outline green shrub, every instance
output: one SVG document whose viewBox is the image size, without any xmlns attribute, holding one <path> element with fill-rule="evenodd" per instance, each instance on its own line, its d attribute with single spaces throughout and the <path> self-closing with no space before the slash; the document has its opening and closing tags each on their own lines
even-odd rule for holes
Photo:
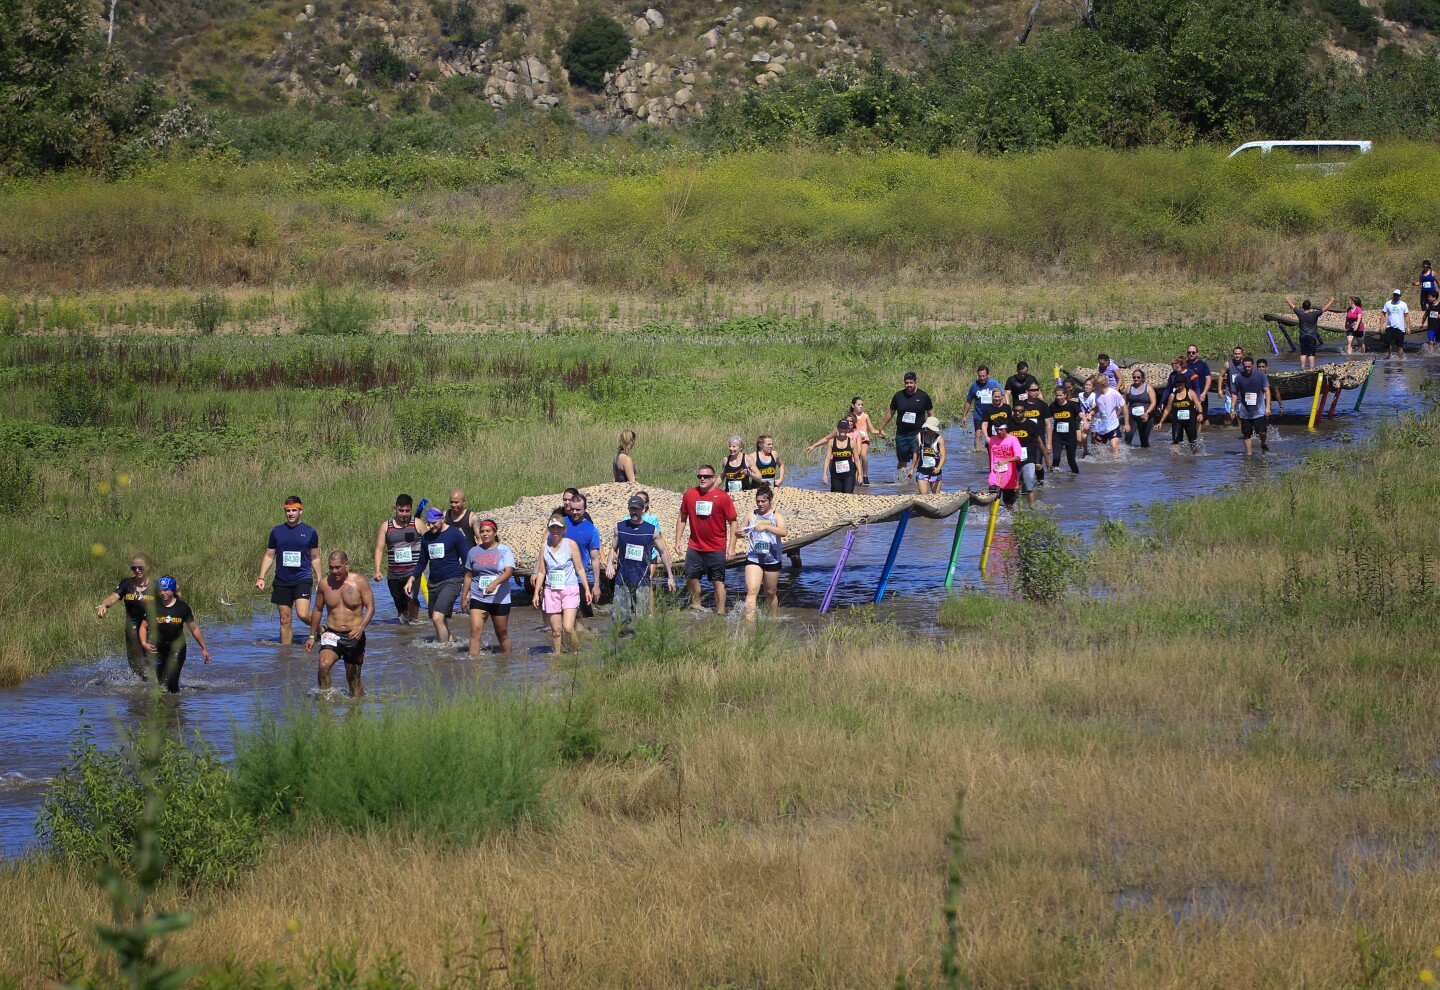
<svg viewBox="0 0 1440 990">
<path fill-rule="evenodd" d="M 1383 9 L 1386 18 L 1429 30 L 1434 30 L 1440 26 L 1440 0 L 1385 0 Z"/>
<path fill-rule="evenodd" d="M 260 849 L 261 832 L 254 817 L 234 807 L 235 779 L 204 744 L 191 748 L 169 735 L 162 739 L 153 768 L 154 785 L 165 796 L 153 828 L 169 874 L 184 883 L 231 884 L 252 864 Z M 116 749 L 102 750 L 82 731 L 48 792 L 35 829 L 42 849 L 70 865 L 87 871 L 106 867 L 124 870 L 142 819 L 146 797 L 138 769 L 140 741 L 126 738 Z"/>
<path fill-rule="evenodd" d="M 356 829 L 377 825 L 417 828 L 447 838 L 475 837 L 495 829 L 511 827 L 545 813 L 545 793 L 563 743 L 570 749 L 584 746 L 585 733 L 576 724 L 567 728 L 567 710 L 556 704 L 530 700 L 507 700 L 472 692 L 388 703 L 378 712 L 339 717 L 329 710 L 311 706 L 292 710 L 282 718 L 268 717 L 236 739 L 236 768 L 242 805 L 261 818 Z"/>
<path fill-rule="evenodd" d="M 303 295 L 300 301 L 301 321 L 297 329 L 299 333 L 330 336 L 364 334 L 370 332 L 378 315 L 378 308 L 372 301 L 353 290 L 343 295 L 334 295 L 322 285 Z"/>
<path fill-rule="evenodd" d="M 1346 30 L 1362 41 L 1373 44 L 1379 37 L 1379 20 L 1371 11 L 1358 0 L 1318 0 L 1317 5 L 1320 10 L 1330 15 Z"/>
<path fill-rule="evenodd" d="M 362 51 L 359 61 L 360 74 L 368 80 L 393 84 L 407 77 L 410 67 L 389 44 L 378 38 L 370 41 Z"/>
<path fill-rule="evenodd" d="M 205 293 L 193 300 L 190 307 L 190 317 L 192 324 L 199 333 L 212 334 L 228 319 L 230 311 L 228 299 L 216 293 Z"/>
<path fill-rule="evenodd" d="M 57 425 L 71 427 L 86 427 L 102 425 L 108 417 L 108 391 L 103 383 L 92 378 L 84 366 L 79 361 L 63 365 L 51 378 L 47 399 L 50 414 Z"/>
<path fill-rule="evenodd" d="M 403 447 L 406 451 L 425 451 L 435 449 L 446 438 L 468 438 L 470 434 L 469 418 L 463 405 L 453 398 L 433 397 L 418 399 L 408 403 L 396 411 L 396 430 Z"/>
<path fill-rule="evenodd" d="M 610 17 L 598 13 L 577 26 L 572 32 L 561 52 L 562 63 L 568 72 L 571 85 L 598 93 L 603 88 L 605 74 L 619 66 L 629 56 L 631 43 L 623 27 Z"/>
<path fill-rule="evenodd" d="M 1016 590 L 1027 599 L 1038 602 L 1057 602 L 1063 599 L 1080 573 L 1080 559 L 1073 550 L 1070 538 L 1066 537 L 1055 523 L 1039 511 L 1023 510 L 1015 513 L 1013 524 L 1013 547 L 1010 553 L 1010 564 Z"/>
<path fill-rule="evenodd" d="M 33 510 L 44 503 L 44 487 L 36 472 L 32 456 L 23 449 L 0 449 L 0 513 L 10 514 Z"/>
</svg>

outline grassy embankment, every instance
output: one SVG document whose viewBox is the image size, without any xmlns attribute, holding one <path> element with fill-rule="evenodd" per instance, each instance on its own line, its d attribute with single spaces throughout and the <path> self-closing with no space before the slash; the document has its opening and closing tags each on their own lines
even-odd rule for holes
<svg viewBox="0 0 1440 990">
<path fill-rule="evenodd" d="M 1415 269 L 1426 222 L 1440 207 L 1431 179 L 1439 158 L 1430 146 L 1400 145 L 1381 148 L 1334 177 L 1254 159 L 1226 161 L 1217 150 L 1115 152 L 1071 149 L 1004 158 L 887 153 L 864 157 L 802 150 L 714 157 L 658 153 L 551 160 L 406 154 L 312 163 L 174 161 L 114 182 L 74 175 L 7 184 L 0 194 L 0 279 L 11 299 L 0 308 L 25 327 L 125 322 L 173 324 L 175 308 L 200 287 L 235 289 L 244 326 L 287 324 L 286 298 L 270 287 L 353 283 L 421 293 L 436 288 L 461 293 L 461 306 L 421 299 L 389 310 L 397 324 L 614 319 L 635 305 L 666 296 L 706 306 L 718 290 L 733 304 L 823 309 L 851 298 L 966 322 L 1053 314 L 1089 323 L 1226 312 L 1228 293 L 1249 293 L 1239 313 L 1286 293 L 1379 296 Z M 533 320 L 518 304 L 544 301 L 547 316 Z M 989 294 L 949 288 L 957 280 L 993 287 Z M 533 296 L 495 285 L 544 287 Z M 944 312 L 960 304 L 984 311 Z"/>
<path fill-rule="evenodd" d="M 651 642 L 584 678 L 605 736 L 602 754 L 557 769 L 552 823 L 449 847 L 384 827 L 357 834 L 300 831 L 271 843 L 257 869 L 231 890 L 164 897 L 200 911 L 200 923 L 176 939 L 170 959 L 233 966 L 214 986 L 280 987 L 280 973 L 315 969 L 304 985 L 339 986 L 345 960 L 418 974 L 419 985 L 466 986 L 453 973 L 473 951 L 489 965 L 519 964 L 543 986 L 834 986 L 937 985 L 947 831 L 957 791 L 965 791 L 965 852 L 959 885 L 960 958 L 976 987 L 1407 987 L 1431 958 L 1440 893 L 1435 881 L 1440 628 L 1433 621 L 1440 536 L 1420 526 L 1440 492 L 1440 418 L 1386 431 L 1376 445 L 1313 457 L 1295 473 L 1235 492 L 1158 508 L 1145 534 L 1114 530 L 1089 563 L 1113 585 L 1113 599 L 1041 607 L 1018 600 L 955 598 L 943 612 L 954 638 L 931 642 L 844 617 L 811 641 L 778 651 L 770 640 Z M 0 931 L 0 968 L 39 983 L 49 972 L 52 944 L 104 914 L 92 885 L 33 860 L 5 868 L 0 885 L 19 922 Z"/>
<path fill-rule="evenodd" d="M 476 509 L 505 505 L 523 496 L 606 480 L 619 429 L 638 429 L 637 460 L 645 482 L 677 489 L 691 483 L 695 464 L 723 457 L 726 436 L 772 433 L 791 462 L 804 462 L 799 449 L 823 434 L 858 392 L 881 417 L 904 370 L 916 369 L 945 417 L 958 417 L 975 362 L 989 361 L 1001 375 L 1024 356 L 1044 375 L 1053 363 L 1090 362 L 1098 350 L 1152 360 L 1175 353 L 1190 339 L 1218 354 L 1237 340 L 1258 348 L 1264 339 L 1253 326 L 1085 330 L 1069 325 L 901 332 L 887 326 L 742 319 L 713 325 L 701 336 L 680 327 L 651 326 L 626 335 L 583 333 L 488 335 L 483 344 L 467 338 L 26 338 L 0 342 L 0 455 L 10 457 L 0 544 L 20 560 L 36 545 L 50 548 L 35 570 L 15 568 L 0 577 L 0 594 L 16 604 L 0 653 L 0 683 L 12 683 L 115 643 L 119 617 L 96 621 L 92 608 L 123 574 L 127 555 L 142 550 L 183 581 L 186 596 L 206 618 L 237 615 L 219 599 L 267 608 L 252 584 L 268 529 L 280 520 L 281 499 L 298 492 L 326 550 L 345 548 L 361 569 L 369 566 L 377 527 L 398 491 L 437 499 L 462 486 Z M 97 423 L 66 428 L 55 424 L 55 395 L 89 396 Z M 90 369 L 76 380 L 62 373 L 65 367 Z"/>
</svg>

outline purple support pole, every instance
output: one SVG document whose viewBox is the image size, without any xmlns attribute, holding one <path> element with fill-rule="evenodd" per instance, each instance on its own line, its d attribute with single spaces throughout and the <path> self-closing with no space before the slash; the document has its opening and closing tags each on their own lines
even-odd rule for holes
<svg viewBox="0 0 1440 990">
<path fill-rule="evenodd" d="M 823 599 L 819 610 L 820 614 L 825 614 L 830 607 L 844 568 L 855 540 L 856 530 L 852 527 L 849 532 L 840 556 L 838 560 L 829 585 Z"/>
<path fill-rule="evenodd" d="M 1271 344 L 1273 353 L 1274 356 L 1278 356 L 1279 352 L 1278 347 L 1271 331 L 1267 329 L 1267 336 Z"/>
</svg>

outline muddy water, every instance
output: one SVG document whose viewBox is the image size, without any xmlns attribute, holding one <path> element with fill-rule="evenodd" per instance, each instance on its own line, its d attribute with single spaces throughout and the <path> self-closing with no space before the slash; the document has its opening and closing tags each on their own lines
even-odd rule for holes
<svg viewBox="0 0 1440 990">
<path fill-rule="evenodd" d="M 1422 407 L 1419 387 L 1426 376 L 1440 375 L 1440 361 L 1415 358 L 1376 365 L 1361 413 L 1353 413 L 1354 393 L 1343 395 L 1337 416 L 1308 434 L 1303 417 L 1287 418 L 1271 431 L 1272 454 L 1245 459 L 1236 429 L 1220 428 L 1206 432 L 1199 455 L 1172 454 L 1167 433 L 1155 435 L 1151 449 L 1123 449 L 1118 458 L 1099 450 L 1080 462 L 1080 475 L 1052 471 L 1040 498 L 1066 530 L 1083 534 L 1108 517 L 1138 522 L 1148 503 L 1193 496 L 1271 476 L 1315 448 L 1360 439 L 1384 419 Z M 112 739 L 117 727 L 137 723 L 146 708 L 146 693 L 119 655 L 53 672 L 0 694 L 0 850 L 13 855 L 33 842 L 33 822 L 48 779 L 57 769 L 79 724 L 88 723 L 99 741 Z M 252 618 L 206 623 L 214 662 L 203 666 L 192 645 L 179 697 L 169 700 L 175 721 L 188 732 L 199 732 L 223 753 L 228 750 L 233 726 L 251 723 L 257 711 L 275 711 L 292 702 L 305 703 L 314 683 L 314 664 L 301 645 L 279 647 L 273 613 Z M 438 646 L 429 627 L 399 627 L 382 589 L 380 618 L 370 627 L 365 679 L 372 694 L 395 695 L 417 687 L 479 678 L 494 684 L 523 684 L 552 674 L 548 645 L 536 614 L 527 608 L 512 612 L 513 656 L 470 659 L 461 646 Z M 934 634 L 955 520 L 911 519 L 882 610 L 921 635 Z M 799 629 L 824 621 L 816 614 L 844 539 L 840 534 L 804 550 L 802 568 L 781 573 L 782 624 Z M 892 523 L 860 530 L 835 598 L 836 610 L 871 601 L 896 525 Z M 966 525 L 955 588 L 1007 591 L 1002 551 L 1009 532 L 1003 513 L 988 574 L 978 570 L 986 512 L 976 510 Z M 984 486 L 986 470 L 965 424 L 945 432 L 950 461 L 945 473 L 948 484 Z M 875 494 L 895 490 L 893 454 L 886 450 L 875 454 L 870 470 Z M 819 488 L 819 461 L 814 456 L 791 465 L 790 483 Z M 732 601 L 743 595 L 743 579 L 734 571 L 727 580 Z M 1293 370 L 1294 364 L 1281 358 L 1274 370 Z M 1289 408 L 1308 411 L 1308 402 L 1294 402 Z"/>
</svg>

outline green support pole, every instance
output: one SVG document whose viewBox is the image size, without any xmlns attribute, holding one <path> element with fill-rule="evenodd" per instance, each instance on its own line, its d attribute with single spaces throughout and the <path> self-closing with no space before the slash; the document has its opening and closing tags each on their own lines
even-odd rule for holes
<svg viewBox="0 0 1440 990">
<path fill-rule="evenodd" d="M 947 574 L 944 584 L 945 590 L 950 590 L 953 586 L 957 560 L 962 540 L 962 536 L 971 503 L 967 500 L 958 513 L 958 519 L 949 560 Z"/>
<path fill-rule="evenodd" d="M 1373 374 L 1373 365 L 1372 366 L 1366 377 L 1362 382 L 1354 407 L 1354 411 L 1358 411 L 1365 394 L 1368 384 L 1369 377 Z"/>
</svg>

